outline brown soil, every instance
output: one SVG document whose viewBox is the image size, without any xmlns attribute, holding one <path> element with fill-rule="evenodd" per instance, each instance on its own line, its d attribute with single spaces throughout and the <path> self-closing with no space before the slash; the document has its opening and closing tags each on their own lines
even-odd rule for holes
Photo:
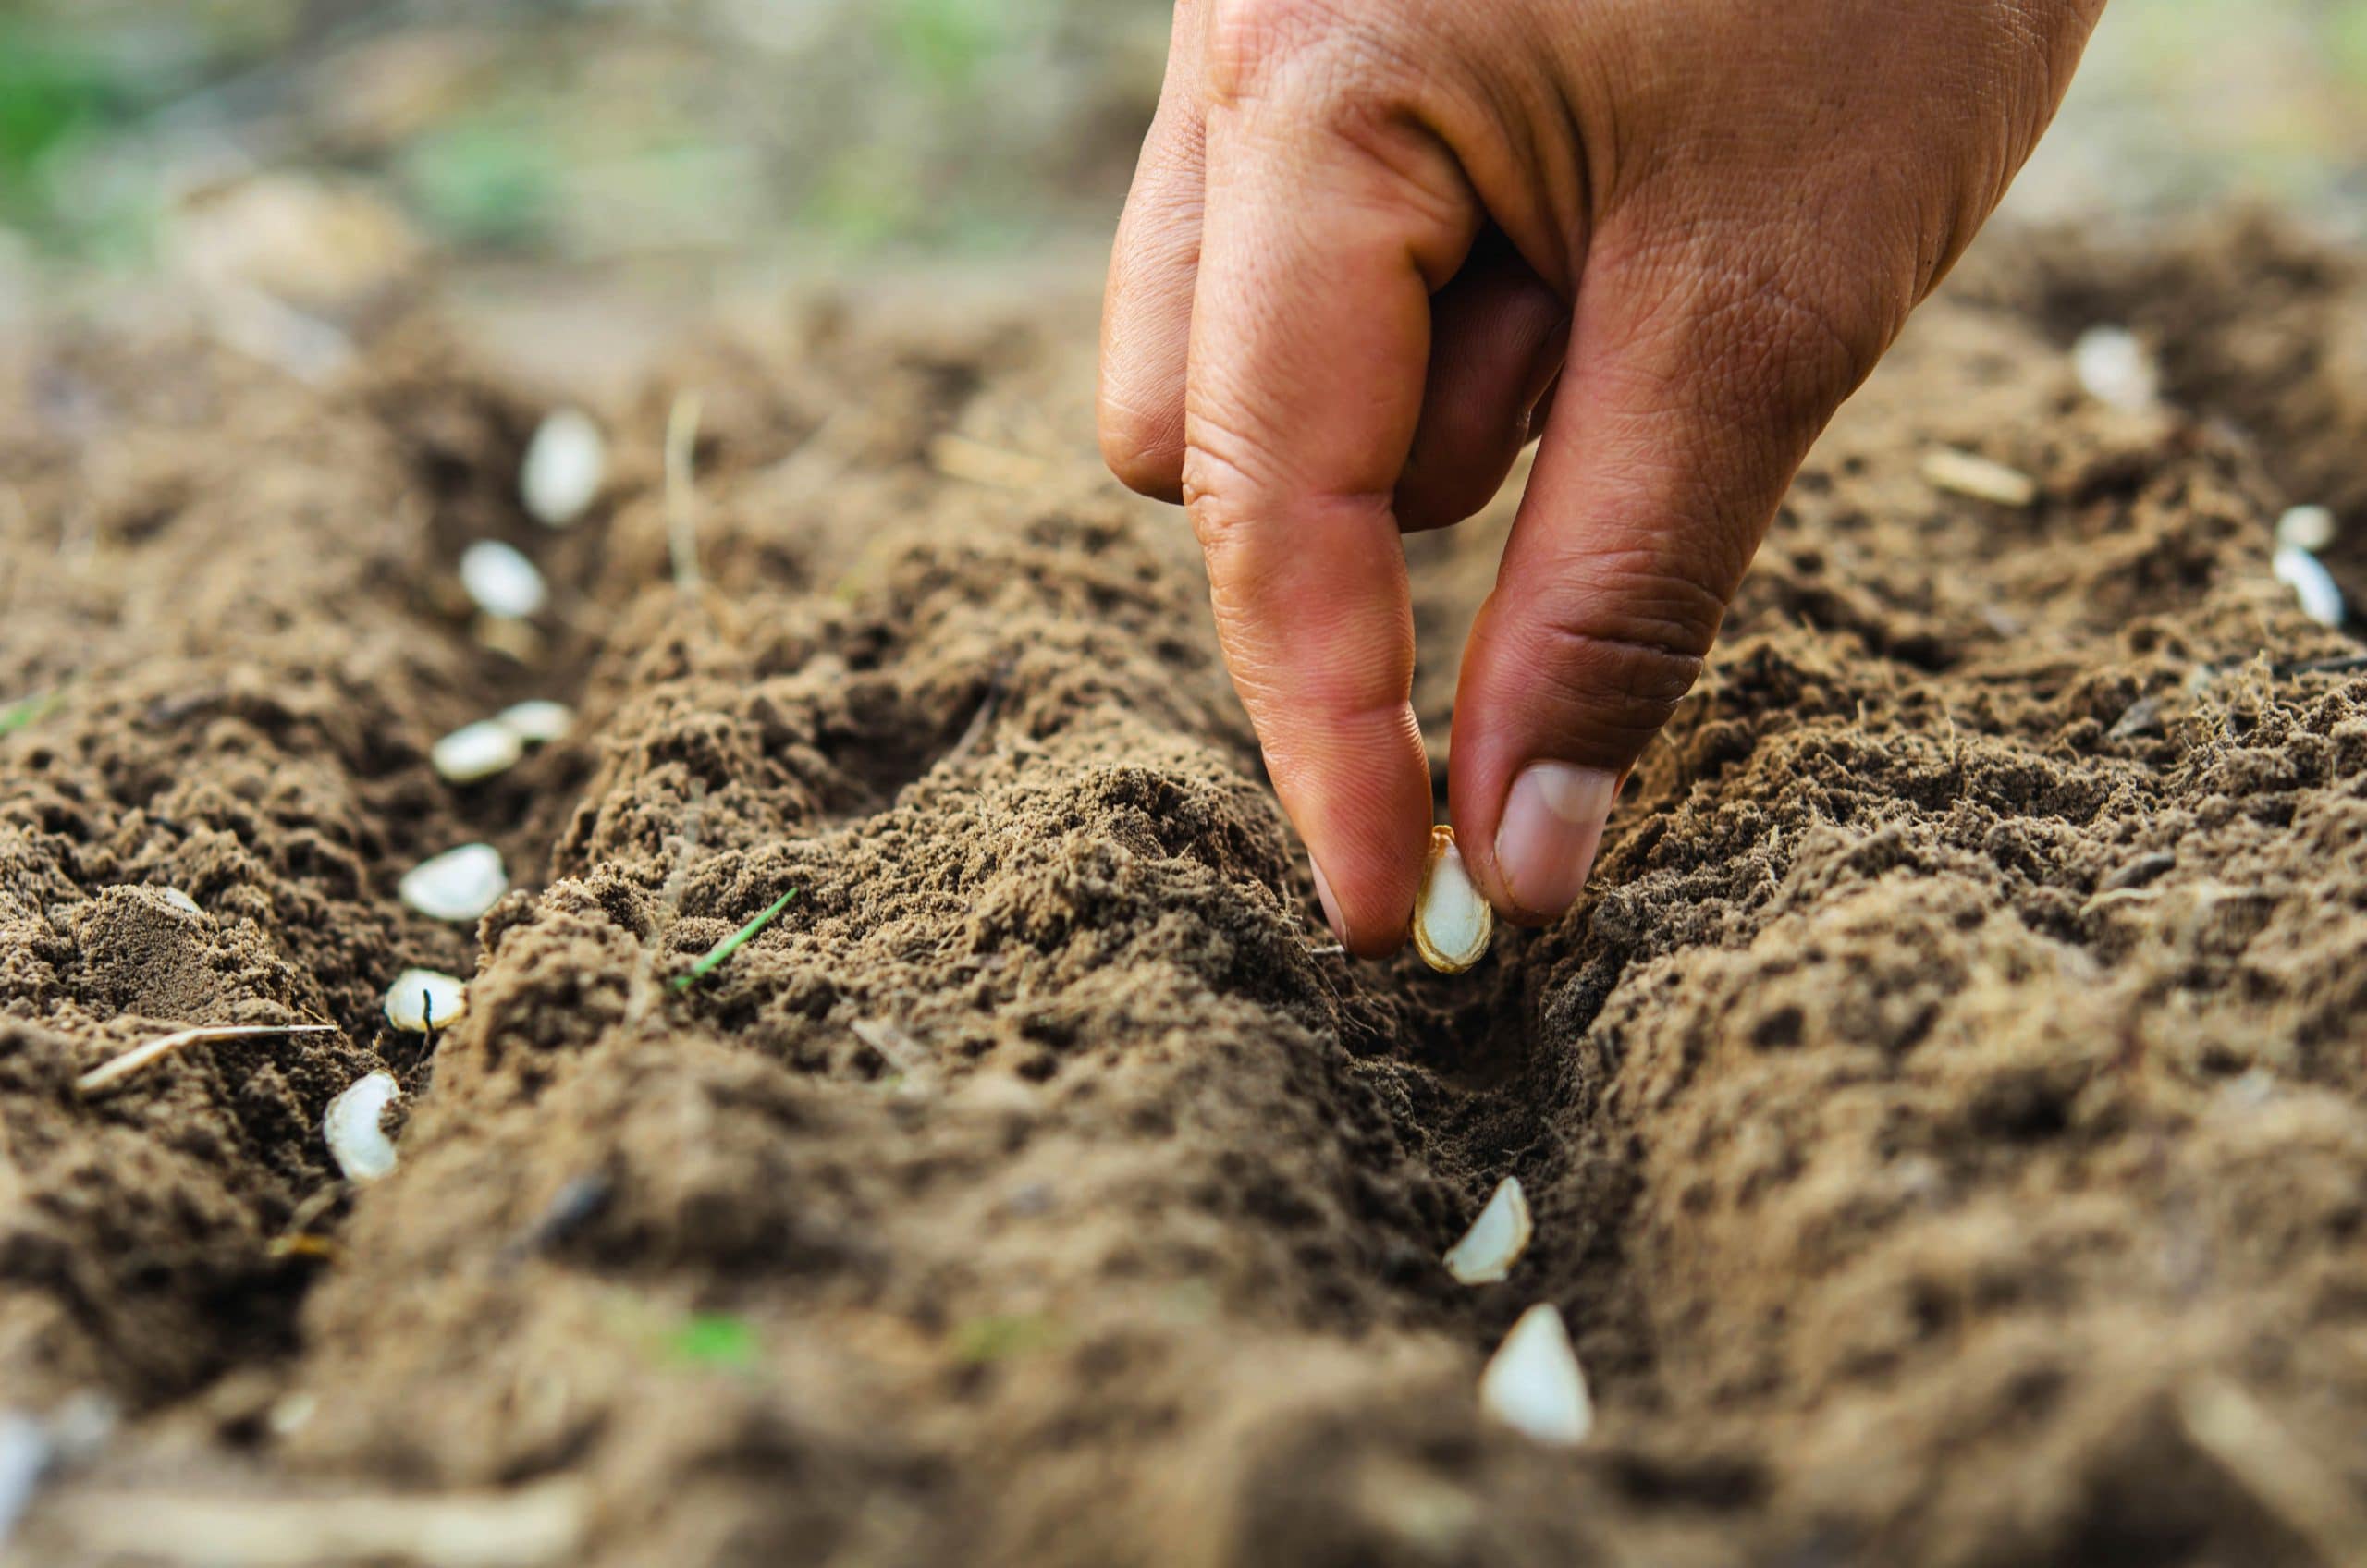
<svg viewBox="0 0 2367 1568">
<path fill-rule="evenodd" d="M 1835 424 L 1794 490 L 1700 691 L 1637 773 L 1589 900 L 1457 981 L 1333 955 L 1214 654 L 1185 530 L 1099 479 L 1082 432 L 1090 310 L 885 286 L 684 353 L 606 412 L 620 436 L 608 498 L 572 532 L 543 531 L 509 497 L 542 389 L 415 320 L 322 391 L 170 336 L 63 328 L 17 350 L 0 385 L 0 692 L 59 697 L 0 746 L 0 1390 L 33 1411 L 96 1389 L 126 1415 L 104 1451 L 56 1474 L 18 1537 L 23 1562 L 97 1561 L 173 1498 L 263 1510 L 291 1498 L 513 1489 L 589 1510 L 568 1562 L 648 1563 L 2268 1564 L 2367 1560 L 2367 681 L 2293 666 L 2359 650 L 2301 617 L 2268 571 L 2269 523 L 2290 499 L 2333 500 L 2367 542 L 2367 290 L 2359 263 L 2253 228 L 2204 246 L 1993 246 Z M 1515 1315 L 1540 1299 L 1568 1314 L 1601 1416 L 1580 1450 L 1544 1450 L 1481 1418 L 1476 1371 Z M 1443 737 L 1453 650 L 1498 553 L 1502 517 L 1413 541 L 1431 734 Z M 455 594 L 458 548 L 489 533 L 534 554 L 558 593 L 522 660 L 481 647 Z M 579 735 L 493 783 L 453 789 L 424 760 L 436 735 L 529 694 L 577 703 Z M 381 1063 L 407 1087 L 397 1175 L 343 1194 L 318 1133 L 327 1099 Z M 2080 398 L 2061 345 L 2093 319 L 2128 321 L 2162 346 L 2176 408 L 2116 415 Z M 422 856 L 480 837 L 502 847 L 520 886 L 472 934 L 407 913 L 394 884 Z M 1531 1194 L 1539 1240 L 1505 1285 L 1458 1288 L 1436 1261 L 1500 1176 Z M 703 392 L 696 591 L 669 582 L 658 435 L 676 387 Z M 384 1026 L 381 990 L 412 962 L 476 972 L 470 1016 L 432 1045 Z M 97 1097 L 75 1075 L 177 1025 L 309 1021 L 342 1033 L 196 1045 Z M 1937 444 L 1978 448 L 2042 481 L 2027 514 L 1934 493 L 1918 465 Z M 688 993 L 666 982 L 790 887 L 788 913 Z"/>
</svg>

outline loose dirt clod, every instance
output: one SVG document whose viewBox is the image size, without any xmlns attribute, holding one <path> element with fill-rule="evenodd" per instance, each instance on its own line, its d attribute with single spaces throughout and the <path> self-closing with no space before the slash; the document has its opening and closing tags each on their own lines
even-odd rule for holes
<svg viewBox="0 0 2367 1568">
<path fill-rule="evenodd" d="M 606 477 L 607 444 L 599 424 L 580 409 L 563 408 L 550 412 L 534 431 L 521 465 L 520 497 L 529 512 L 548 528 L 563 528 L 579 520 L 597 497 Z"/>
<path fill-rule="evenodd" d="M 386 1017 L 396 1028 L 415 1034 L 448 1028 L 464 1017 L 467 1006 L 467 985 L 456 976 L 435 971 L 415 968 L 403 971 L 388 988 L 385 1001 Z"/>
<path fill-rule="evenodd" d="M 391 1173 L 399 1162 L 396 1148 L 382 1128 L 384 1112 L 400 1096 L 397 1080 L 384 1072 L 373 1072 L 348 1088 L 329 1106 L 324 1121 L 324 1135 L 332 1157 L 349 1181 L 367 1183 Z"/>
<path fill-rule="evenodd" d="M 485 842 L 460 846 L 416 865 L 401 878 L 398 891 L 405 903 L 430 918 L 456 923 L 472 923 L 482 917 L 508 891 L 509 880 L 499 850 Z"/>
<path fill-rule="evenodd" d="M 1419 955 L 1434 971 L 1455 975 L 1468 971 L 1483 958 L 1492 939 L 1494 921 L 1492 909 L 1468 875 L 1456 846 L 1452 827 L 1441 824 L 1432 827 L 1428 854 L 1412 916 L 1411 937 Z"/>
<path fill-rule="evenodd" d="M 1541 1443 L 1571 1447 L 1585 1440 L 1593 1427 L 1593 1411 L 1587 1384 L 1558 1307 L 1542 1302 L 1525 1311 L 1483 1370 L 1479 1398 L 1485 1413 Z"/>
<path fill-rule="evenodd" d="M 1444 1256 L 1445 1266 L 1460 1284 L 1475 1285 L 1502 1281 L 1526 1249 L 1532 1236 L 1532 1220 L 1524 1192 L 1516 1177 L 1507 1177 L 1501 1181 L 1489 1201 L 1462 1239 Z"/>
</svg>

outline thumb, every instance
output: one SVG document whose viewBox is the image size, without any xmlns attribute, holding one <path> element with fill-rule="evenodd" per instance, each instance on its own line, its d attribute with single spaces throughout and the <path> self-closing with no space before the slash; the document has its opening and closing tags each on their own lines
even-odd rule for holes
<svg viewBox="0 0 2367 1568">
<path fill-rule="evenodd" d="M 1720 241 L 1718 263 L 1660 266 L 1620 258 L 1607 233 L 1586 268 L 1567 366 L 1495 584 L 1466 645 L 1453 721 L 1450 806 L 1466 861 L 1493 902 L 1512 919 L 1538 922 L 1559 916 L 1583 890 L 1620 780 L 1694 684 L 1732 595 L 1810 441 L 1874 361 L 1911 300 L 1912 280 L 1858 282 L 1846 312 L 1827 310 L 1794 278 L 1810 271 Z"/>
</svg>

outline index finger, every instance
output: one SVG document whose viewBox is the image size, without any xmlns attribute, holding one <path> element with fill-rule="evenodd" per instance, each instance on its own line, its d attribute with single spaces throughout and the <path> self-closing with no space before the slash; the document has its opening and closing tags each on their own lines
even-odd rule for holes
<svg viewBox="0 0 2367 1568">
<path fill-rule="evenodd" d="M 1207 558 L 1220 637 L 1280 797 L 1307 845 L 1332 925 L 1350 950 L 1374 956 L 1396 949 L 1406 932 L 1432 812 L 1428 768 L 1410 700 L 1415 641 L 1404 560 L 1391 499 L 1418 424 L 1429 349 L 1429 294 L 1459 265 L 1478 226 L 1451 156 L 1413 129 L 1351 138 L 1284 83 L 1272 92 L 1212 99 L 1207 128 L 1208 202 L 1186 376 L 1184 496 Z"/>
</svg>

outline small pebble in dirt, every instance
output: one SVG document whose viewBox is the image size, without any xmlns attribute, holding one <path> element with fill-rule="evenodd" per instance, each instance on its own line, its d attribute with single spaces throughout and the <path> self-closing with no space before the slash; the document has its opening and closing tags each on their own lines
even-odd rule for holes
<svg viewBox="0 0 2367 1568">
<path fill-rule="evenodd" d="M 1445 1267 L 1459 1283 L 1476 1285 L 1502 1281 L 1526 1249 L 1532 1236 L 1532 1220 L 1526 1196 L 1516 1177 L 1506 1177 L 1499 1183 L 1490 1200 L 1462 1239 L 1444 1256 Z"/>
<path fill-rule="evenodd" d="M 468 986 L 460 978 L 438 972 L 415 968 L 403 971 L 388 988 L 384 1004 L 386 1016 L 396 1028 L 413 1034 L 448 1028 L 466 1014 Z"/>
<path fill-rule="evenodd" d="M 524 619 L 539 614 L 548 604 L 548 588 L 541 572 L 524 554 L 500 541 L 482 540 L 470 545 L 461 555 L 459 568 L 462 584 L 472 600 L 487 614 L 507 619 Z"/>
<path fill-rule="evenodd" d="M 374 1072 L 359 1080 L 333 1100 L 325 1116 L 324 1135 L 332 1156 L 345 1178 L 357 1183 L 374 1182 L 390 1173 L 397 1166 L 397 1151 L 381 1126 L 386 1110 L 399 1096 L 399 1087 L 390 1073 Z"/>
<path fill-rule="evenodd" d="M 2322 625 L 2339 628 L 2345 620 L 2345 606 L 2342 592 L 2325 567 L 2308 550 L 2286 545 L 2275 549 L 2272 569 L 2276 578 L 2292 589 L 2304 613 Z"/>
<path fill-rule="evenodd" d="M 518 734 L 497 719 L 471 723 L 439 739 L 431 749 L 431 762 L 438 775 L 456 785 L 481 781 L 507 771 L 522 758 L 524 747 Z"/>
<path fill-rule="evenodd" d="M 1945 447 L 1930 451 L 1922 461 L 1922 475 L 1928 483 L 1942 491 L 2015 508 L 2028 508 L 2036 500 L 2039 486 L 2031 477 L 2004 463 L 1968 452 Z"/>
<path fill-rule="evenodd" d="M 598 424 L 581 410 L 565 407 L 546 416 L 530 441 L 521 467 L 520 497 L 529 512 L 547 527 L 563 528 L 578 520 L 595 502 L 605 479 L 607 459 L 605 438 Z"/>
<path fill-rule="evenodd" d="M 1448 974 L 1462 974 L 1476 965 L 1488 950 L 1493 933 L 1493 910 L 1475 886 L 1463 864 L 1451 826 L 1433 827 L 1427 860 L 1413 914 L 1410 934 L 1418 955 L 1434 970 Z"/>
<path fill-rule="evenodd" d="M 497 849 L 481 842 L 462 846 L 433 857 L 406 873 L 399 886 L 399 895 L 407 905 L 431 918 L 457 923 L 474 923 L 508 891 L 507 871 Z"/>
<path fill-rule="evenodd" d="M 1592 1430 L 1593 1412 L 1584 1376 L 1559 1310 L 1548 1302 L 1530 1306 L 1515 1323 L 1483 1371 L 1479 1390 L 1481 1407 L 1490 1415 L 1539 1442 L 1571 1447 L 1583 1441 Z"/>
<path fill-rule="evenodd" d="M 2316 504 L 2291 507 L 2281 515 L 2275 528 L 2275 542 L 2278 546 L 2297 548 L 2315 554 L 2322 553 L 2333 545 L 2337 533 L 2337 521 L 2330 508 Z"/>
<path fill-rule="evenodd" d="M 2116 325 L 2095 325 L 2083 332 L 2073 345 L 2072 357 L 2076 374 L 2083 389 L 2099 401 L 2124 411 L 2142 412 L 2155 406 L 2159 396 L 2159 374 L 2152 359 L 2143 344 L 2126 328 Z"/>
<path fill-rule="evenodd" d="M 564 739 L 574 724 L 574 712 L 567 704 L 551 700 L 529 700 L 514 704 L 497 715 L 493 722 L 502 727 L 526 745 L 549 744 Z"/>
</svg>

